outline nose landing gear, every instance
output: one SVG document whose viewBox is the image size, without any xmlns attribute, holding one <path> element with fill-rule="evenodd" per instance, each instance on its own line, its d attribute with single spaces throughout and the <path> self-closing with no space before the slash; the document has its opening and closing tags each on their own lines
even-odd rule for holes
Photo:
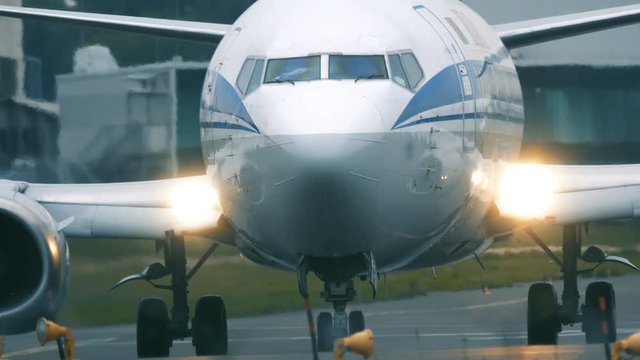
<svg viewBox="0 0 640 360">
<path fill-rule="evenodd" d="M 553 285 L 546 283 L 536 283 L 529 288 L 527 320 L 528 340 L 528 345 L 553 345 L 558 343 L 558 335 L 561 331 L 563 324 L 572 326 L 576 323 L 582 323 L 582 330 L 585 334 L 587 343 L 599 343 L 608 338 L 609 342 L 615 342 L 617 337 L 615 311 L 615 294 L 612 284 L 605 282 L 593 282 L 587 287 L 584 304 L 580 306 L 580 295 L 578 289 L 577 278 L 580 273 L 591 271 L 605 262 L 618 262 L 634 269 L 640 271 L 636 266 L 626 259 L 607 255 L 599 248 L 592 246 L 581 254 L 581 227 L 577 225 L 567 225 L 563 229 L 562 261 L 558 258 L 538 236 L 531 228 L 526 229 L 527 234 L 559 265 L 563 273 L 563 279 L 564 287 L 562 295 L 562 303 L 558 302 L 557 295 Z M 579 258 L 588 263 L 596 263 L 595 268 L 584 270 L 578 270 L 576 262 Z"/>
<path fill-rule="evenodd" d="M 321 312 L 318 317 L 318 351 L 325 352 L 333 351 L 334 340 L 346 337 L 351 334 L 364 330 L 365 326 L 364 314 L 360 311 L 352 311 L 347 315 L 346 309 L 347 303 L 355 298 L 356 293 L 352 279 L 348 281 L 335 282 L 325 281 L 325 289 L 321 294 L 325 301 L 332 303 L 334 311 L 333 317 L 330 312 Z"/>
<path fill-rule="evenodd" d="M 365 319 L 362 311 L 353 311 L 346 313 L 347 303 L 357 297 L 353 279 L 358 273 L 363 279 L 368 277 L 376 295 L 377 273 L 372 253 L 366 253 L 345 258 L 332 259 L 307 257 L 302 257 L 298 266 L 298 283 L 300 294 L 308 300 L 308 290 L 306 278 L 309 271 L 315 272 L 324 283 L 324 290 L 320 293 L 324 300 L 332 304 L 333 308 L 333 315 L 329 312 L 321 312 L 317 318 L 317 342 L 313 344 L 321 352 L 329 352 L 333 350 L 335 340 L 349 336 L 365 329 Z M 312 330 L 311 332 L 312 338 L 316 335 Z M 365 271 L 367 275 L 363 275 Z"/>
</svg>

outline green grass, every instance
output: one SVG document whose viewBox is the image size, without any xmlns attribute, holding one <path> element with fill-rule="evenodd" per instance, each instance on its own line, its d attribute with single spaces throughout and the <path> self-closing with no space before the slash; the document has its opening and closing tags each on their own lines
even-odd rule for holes
<svg viewBox="0 0 640 360">
<path fill-rule="evenodd" d="M 147 296 L 160 296 L 170 300 L 169 292 L 156 289 L 144 282 L 129 283 L 113 291 L 107 290 L 123 276 L 138 272 L 153 261 L 162 261 L 162 253 L 156 255 L 153 242 L 80 239 L 69 242 L 72 256 L 71 285 L 69 296 L 62 314 L 61 322 L 73 326 L 130 323 L 135 321 L 137 305 L 140 299 Z M 433 279 L 430 269 L 389 274 L 386 282 L 379 281 L 378 299 L 393 299 L 427 294 L 431 291 L 481 288 L 483 282 L 491 288 L 509 286 L 517 282 L 558 279 L 561 271 L 541 252 L 530 248 L 534 243 L 522 234 L 517 234 L 512 241 L 497 244 L 495 248 L 501 248 L 506 252 L 499 254 L 489 253 L 482 256 L 487 271 L 482 271 L 475 259 L 437 268 L 438 279 Z M 204 294 L 219 294 L 224 296 L 230 316 L 244 316 L 302 309 L 302 302 L 298 293 L 294 274 L 259 266 L 241 257 L 235 248 L 222 245 L 190 283 L 189 301 L 192 309 L 197 298 Z M 639 237 L 640 225 L 633 223 L 622 223 L 595 226 L 591 227 L 589 236 L 584 239 L 585 244 L 600 243 L 617 247 L 616 255 L 626 256 L 636 263 L 640 263 Z M 187 248 L 188 262 L 192 265 L 210 244 L 205 240 L 189 239 Z M 561 229 L 540 225 L 535 230 L 552 245 L 561 244 Z M 595 272 L 586 276 L 615 276 L 631 273 L 627 268 L 617 265 L 604 265 Z M 319 295 L 322 285 L 316 277 L 309 276 L 314 307 L 325 306 Z M 372 293 L 367 282 L 355 284 L 360 293 L 356 302 L 372 302 Z M 167 279 L 158 283 L 168 283 Z M 520 251 L 525 246 L 527 251 Z"/>
</svg>

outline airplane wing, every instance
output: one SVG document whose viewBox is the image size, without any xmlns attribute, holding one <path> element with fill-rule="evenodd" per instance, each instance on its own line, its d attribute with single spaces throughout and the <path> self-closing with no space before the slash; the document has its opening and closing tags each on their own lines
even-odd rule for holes
<svg viewBox="0 0 640 360">
<path fill-rule="evenodd" d="M 591 11 L 559 16 L 494 25 L 494 29 L 498 34 L 506 47 L 510 49 L 549 41 L 602 30 L 636 23 L 640 21 L 640 4 L 618 7 L 608 9 Z"/>
<path fill-rule="evenodd" d="M 605 220 L 640 217 L 640 164 L 626 165 L 607 165 L 591 166 L 497 163 L 494 174 L 495 181 L 492 185 L 497 206 L 502 217 L 526 220 L 545 220 L 551 223 L 561 225 Z"/>
<path fill-rule="evenodd" d="M 87 184 L 66 184 L 62 185 L 36 184 L 4 180 L 0 180 L 0 196 L 18 193 L 42 206 L 64 230 L 65 235 L 76 237 L 100 237 L 115 238 L 164 239 L 166 231 L 173 230 L 177 233 L 208 234 L 216 228 L 222 214 L 218 204 L 217 194 L 205 176 L 198 176 L 165 180 L 125 183 Z"/>
<path fill-rule="evenodd" d="M 179 39 L 213 43 L 217 43 L 230 29 L 232 25 L 224 24 L 150 18 L 67 11 L 8 6 L 0 6 L 0 16 L 4 16 L 17 18 L 55 21 L 73 24 L 99 27 L 107 29 L 161 36 Z"/>
</svg>

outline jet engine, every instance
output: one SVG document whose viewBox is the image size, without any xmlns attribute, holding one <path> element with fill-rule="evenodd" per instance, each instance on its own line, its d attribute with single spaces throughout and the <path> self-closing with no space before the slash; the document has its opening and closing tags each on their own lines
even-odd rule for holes
<svg viewBox="0 0 640 360">
<path fill-rule="evenodd" d="M 19 192 L 0 190 L 0 334 L 14 334 L 32 331 L 40 317 L 55 319 L 63 303 L 68 288 L 69 274 L 69 258 L 68 247 L 60 226 L 42 206 Z"/>
</svg>

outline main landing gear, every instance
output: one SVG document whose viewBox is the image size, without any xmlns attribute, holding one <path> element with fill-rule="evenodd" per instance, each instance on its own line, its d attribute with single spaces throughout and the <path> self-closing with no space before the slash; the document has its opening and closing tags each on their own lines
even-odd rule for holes
<svg viewBox="0 0 640 360">
<path fill-rule="evenodd" d="M 609 256 L 602 250 L 594 246 L 589 246 L 582 254 L 581 225 L 568 225 L 563 228 L 562 260 L 558 258 L 538 236 L 531 228 L 526 229 L 527 234 L 541 247 L 562 270 L 564 287 L 560 303 L 553 285 L 546 283 L 536 283 L 530 287 L 528 295 L 527 323 L 528 339 L 528 345 L 552 345 L 558 343 L 558 336 L 564 324 L 572 326 L 576 323 L 582 323 L 582 331 L 586 334 L 586 343 L 600 343 L 606 341 L 613 342 L 617 339 L 615 309 L 615 293 L 612 285 L 607 282 L 594 282 L 588 285 L 585 296 L 585 303 L 580 306 L 580 295 L 578 289 L 577 278 L 580 273 L 592 271 L 605 262 L 615 262 L 620 263 L 640 271 L 636 266 L 626 259 L 614 256 Z M 585 270 L 577 270 L 577 259 L 590 263 L 597 264 L 593 268 Z"/>
<path fill-rule="evenodd" d="M 196 303 L 195 314 L 189 325 L 189 309 L 187 301 L 188 282 L 217 248 L 219 243 L 213 243 L 191 271 L 187 274 L 184 238 L 169 230 L 166 234 L 164 246 L 165 265 L 158 263 L 151 264 L 139 274 L 126 277 L 116 284 L 112 289 L 133 280 L 145 280 L 157 288 L 171 291 L 173 296 L 173 304 L 170 317 L 165 302 L 160 298 L 155 297 L 145 298 L 139 304 L 137 320 L 137 353 L 139 358 L 154 357 L 168 357 L 173 340 L 191 337 L 197 355 L 222 355 L 228 352 L 228 344 L 226 310 L 223 299 L 215 295 L 201 296 Z M 153 281 L 162 278 L 171 274 L 171 285 L 157 285 Z"/>
<path fill-rule="evenodd" d="M 353 278 L 358 274 L 362 280 L 368 277 L 375 296 L 378 276 L 373 255 L 369 253 L 338 259 L 326 259 L 306 257 L 300 261 L 298 269 L 298 282 L 300 293 L 304 298 L 308 300 L 308 290 L 306 278 L 309 271 L 315 272 L 324 283 L 324 291 L 320 292 L 324 300 L 331 303 L 333 307 L 333 314 L 325 311 L 320 313 L 317 318 L 317 351 L 328 352 L 332 351 L 336 340 L 364 330 L 365 326 L 365 319 L 362 311 L 346 311 L 348 302 L 353 300 L 356 296 Z"/>
</svg>

